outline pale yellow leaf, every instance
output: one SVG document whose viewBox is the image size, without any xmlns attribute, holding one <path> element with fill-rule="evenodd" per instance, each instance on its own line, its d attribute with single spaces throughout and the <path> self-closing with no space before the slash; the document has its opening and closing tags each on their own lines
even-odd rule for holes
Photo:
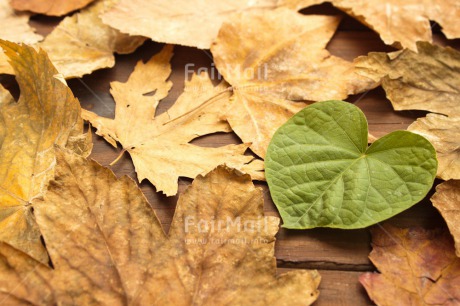
<svg viewBox="0 0 460 306">
<path fill-rule="evenodd" d="M 431 201 L 433 204 L 439 211 L 445 220 L 454 239 L 455 243 L 456 253 L 457 257 L 460 257 L 460 222 L 459 224 L 460 216 L 460 180 L 450 180 L 440 184 L 436 188 L 436 193 L 431 197 Z"/>
<path fill-rule="evenodd" d="M 426 117 L 418 119 L 408 127 L 408 130 L 421 135 L 428 139 L 436 149 L 438 162 L 439 162 L 438 167 L 437 176 L 445 180 L 454 179 L 460 179 L 460 117 L 448 117 L 436 114 L 428 114 Z"/>
<path fill-rule="evenodd" d="M 22 11 L 30 11 L 36 13 L 48 15 L 53 16 L 60 16 L 65 15 L 71 12 L 84 7 L 95 0 L 36 0 L 10 0 L 11 5 L 14 9 Z"/>
<path fill-rule="evenodd" d="M 184 92 L 167 112 L 155 117 L 157 105 L 168 93 L 172 85 L 168 79 L 171 72 L 169 61 L 172 55 L 172 46 L 166 46 L 162 51 L 145 64 L 140 61 L 126 83 L 115 82 L 111 83 L 111 92 L 116 102 L 115 119 L 104 118 L 88 111 L 83 111 L 83 118 L 89 121 L 97 130 L 97 134 L 102 136 L 115 147 L 118 141 L 132 157 L 139 180 L 148 179 L 157 189 L 169 196 L 177 194 L 179 177 L 195 178 L 198 174 L 205 173 L 222 164 L 243 170 L 256 171 L 251 167 L 247 168 L 253 157 L 244 155 L 248 144 L 230 145 L 215 148 L 198 146 L 190 143 L 194 138 L 218 132 L 231 132 L 230 127 L 227 122 L 221 119 L 223 110 L 227 105 L 231 94 L 223 84 L 215 87 L 207 74 L 194 75 L 191 81 L 186 82 Z M 153 96 L 144 95 L 151 92 L 156 92 Z"/>
<path fill-rule="evenodd" d="M 228 19 L 232 14 L 244 11 L 261 10 L 268 10 L 275 7 L 277 0 L 236 0 L 226 1 L 204 0 L 178 0 L 174 1 L 152 0 L 121 0 L 118 4 L 102 15 L 102 20 L 107 24 L 123 32 L 133 35 L 140 35 L 148 37 L 155 41 L 197 47 L 201 49 L 209 49 L 211 43 L 216 37 L 222 22 Z"/>
<path fill-rule="evenodd" d="M 17 12 L 12 9 L 9 3 L 9 0 L 0 0 L 0 39 L 7 40 L 18 43 L 23 42 L 28 44 L 32 44 L 42 40 L 44 38 L 40 35 L 35 33 L 35 29 L 28 25 L 30 14 L 27 13 Z"/>
<path fill-rule="evenodd" d="M 299 9 L 324 2 L 330 2 L 334 5 L 362 22 L 379 33 L 383 41 L 387 44 L 391 45 L 396 44 L 408 49 L 416 50 L 416 41 L 432 41 L 432 29 L 430 24 L 430 20 L 436 21 L 440 26 L 444 34 L 451 39 L 460 38 L 460 2 L 456 0 L 345 0 L 280 0 L 280 4 L 296 9 Z"/>
<path fill-rule="evenodd" d="M 65 78 L 81 77 L 98 69 L 114 67 L 115 62 L 114 52 L 122 54 L 131 53 L 145 41 L 145 38 L 136 36 L 129 36 L 109 27 L 101 22 L 99 15 L 114 5 L 114 0 L 100 0 L 81 11 L 62 20 L 60 24 L 46 37 L 44 41 L 35 45 L 35 47 L 44 49 L 59 72 L 63 74 Z M 0 73 L 11 73 L 4 62 L 4 58 L 0 57 Z"/>
</svg>

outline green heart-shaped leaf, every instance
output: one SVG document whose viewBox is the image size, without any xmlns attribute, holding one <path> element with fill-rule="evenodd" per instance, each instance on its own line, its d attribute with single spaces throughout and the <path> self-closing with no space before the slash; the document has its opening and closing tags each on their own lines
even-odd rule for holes
<svg viewBox="0 0 460 306">
<path fill-rule="evenodd" d="M 437 168 L 436 152 L 431 143 L 422 136 L 406 131 L 395 131 L 378 140 L 369 147 L 367 146 L 368 128 L 367 121 L 361 110 L 352 104 L 341 101 L 327 101 L 316 103 L 300 111 L 281 127 L 276 132 L 269 145 L 265 165 L 265 173 L 272 197 L 279 210 L 284 223 L 283 227 L 301 229 L 319 227 L 327 227 L 348 229 L 365 227 L 389 218 L 407 209 L 425 197 L 433 183 Z"/>
</svg>

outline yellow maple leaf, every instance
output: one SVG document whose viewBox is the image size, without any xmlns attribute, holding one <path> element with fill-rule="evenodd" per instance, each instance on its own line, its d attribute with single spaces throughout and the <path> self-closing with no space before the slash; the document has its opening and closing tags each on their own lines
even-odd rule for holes
<svg viewBox="0 0 460 306">
<path fill-rule="evenodd" d="M 249 170 L 257 179 L 264 176 L 256 170 L 262 170 L 262 165 L 250 163 L 254 158 L 245 154 L 248 144 L 230 145 L 214 148 L 197 146 L 188 142 L 198 137 L 218 132 L 230 132 L 231 130 L 227 122 L 221 119 L 221 112 L 227 105 L 231 93 L 222 85 L 215 87 L 207 74 L 194 75 L 191 81 L 186 82 L 184 92 L 167 112 L 155 117 L 155 113 L 159 102 L 166 97 L 173 84 L 168 80 L 171 70 L 169 62 L 172 55 L 172 46 L 166 46 L 162 51 L 145 64 L 140 61 L 126 83 L 111 82 L 111 92 L 116 102 L 115 119 L 104 118 L 88 111 L 83 111 L 83 118 L 91 123 L 97 130 L 97 134 L 102 136 L 115 147 L 117 142 L 121 143 L 124 150 L 131 155 L 139 180 L 148 179 L 157 189 L 169 196 L 177 194 L 179 176 L 194 178 L 201 173 L 206 173 L 218 165 L 223 164 L 243 170 Z M 151 92 L 155 92 L 154 96 L 145 96 Z"/>
<path fill-rule="evenodd" d="M 5 50 L 16 73 L 16 77 L 21 91 L 21 95 L 17 103 L 6 89 L 0 86 L 0 221 L 0 240 L 8 243 L 16 248 L 25 252 L 40 261 L 47 262 L 47 254 L 40 240 L 40 234 L 32 212 L 32 200 L 41 196 L 49 180 L 53 178 L 55 161 L 54 145 L 70 148 L 83 155 L 89 155 L 92 146 L 91 139 L 83 133 L 83 122 L 80 116 L 80 106 L 77 99 L 73 95 L 71 91 L 59 76 L 44 51 L 36 52 L 31 46 L 21 46 L 5 41 L 0 41 L 0 47 Z"/>
</svg>

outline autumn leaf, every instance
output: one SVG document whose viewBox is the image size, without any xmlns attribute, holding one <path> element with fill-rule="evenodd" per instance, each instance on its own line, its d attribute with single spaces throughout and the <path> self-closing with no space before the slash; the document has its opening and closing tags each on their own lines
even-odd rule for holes
<svg viewBox="0 0 460 306">
<path fill-rule="evenodd" d="M 65 15 L 73 11 L 80 9 L 84 7 L 95 0 L 53 0 L 49 1 L 37 0 L 10 0 L 11 6 L 15 9 L 21 11 L 30 11 L 36 13 L 43 14 L 51 16 L 60 16 Z"/>
<path fill-rule="evenodd" d="M 460 258 L 460 222 L 459 224 L 460 216 L 460 180 L 449 180 L 451 181 L 444 182 L 440 184 L 436 187 L 436 193 L 431 197 L 431 201 L 433 204 L 439 211 L 445 220 L 453 237 L 455 241 L 456 255 Z"/>
<path fill-rule="evenodd" d="M 421 135 L 428 139 L 432 143 L 436 150 L 439 163 L 437 174 L 437 176 L 445 180 L 454 179 L 460 179 L 460 117 L 448 117 L 436 114 L 428 114 L 426 117 L 418 119 L 408 127 L 408 130 Z"/>
<path fill-rule="evenodd" d="M 35 33 L 35 29 L 28 25 L 30 14 L 16 12 L 9 6 L 9 0 L 0 0 L 0 22 L 2 26 L 0 28 L 0 39 L 6 40 L 19 43 L 22 42 L 29 44 L 36 43 L 44 38 L 40 35 Z M 13 74 L 14 72 L 12 67 L 8 63 L 8 57 L 0 50 L 0 73 Z"/>
<path fill-rule="evenodd" d="M 357 68 L 356 73 L 378 82 L 382 79 L 382 86 L 385 90 L 387 97 L 391 102 L 395 110 L 411 110 L 415 109 L 428 111 L 451 116 L 460 116 L 460 52 L 448 47 L 432 45 L 426 42 L 418 42 L 418 53 L 407 49 L 396 54 L 376 53 L 371 53 L 367 56 L 356 59 L 355 64 Z"/>
<path fill-rule="evenodd" d="M 316 271 L 298 270 L 276 276 L 276 262 L 274 256 L 274 245 L 279 219 L 275 217 L 263 217 L 263 190 L 254 187 L 249 176 L 225 167 L 219 167 L 205 176 L 199 176 L 185 192 L 180 196 L 169 234 L 165 235 L 151 207 L 134 182 L 128 177 L 117 179 L 111 171 L 81 157 L 58 150 L 55 180 L 51 182 L 44 199 L 35 201 L 36 215 L 54 266 L 52 273 L 46 273 L 43 282 L 33 283 L 43 267 L 32 263 L 30 259 L 16 251 L 0 247 L 0 270 L 6 270 L 19 281 L 29 269 L 33 274 L 21 287 L 36 286 L 41 289 L 49 284 L 57 305 L 283 305 L 309 305 L 317 299 L 320 276 Z M 10 285 L 0 290 L 12 298 L 23 299 L 22 292 Z M 44 299 L 49 291 L 44 290 L 42 296 L 29 295 L 26 300 L 33 305 Z M 224 224 L 220 230 L 217 225 L 211 228 L 211 224 Z M 42 304 L 49 306 L 51 297 Z M 0 285 L 5 277 L 0 276 Z"/>
<path fill-rule="evenodd" d="M 36 46 L 45 50 L 52 62 L 58 70 L 66 78 L 80 77 L 93 71 L 99 69 L 113 67 L 115 63 L 114 52 L 122 54 L 131 53 L 145 41 L 145 38 L 128 36 L 102 23 L 99 15 L 114 5 L 114 0 L 99 0 L 82 11 L 62 20 L 60 24 L 47 36 L 43 42 L 37 44 Z M 11 73 L 6 69 L 2 69 L 6 65 L 0 61 L 0 73 Z"/>
<path fill-rule="evenodd" d="M 260 157 L 264 158 L 270 140 L 275 131 L 293 115 L 307 105 L 303 100 L 314 101 L 333 99 L 343 99 L 350 95 L 366 90 L 372 82 L 355 74 L 352 63 L 331 55 L 325 48 L 338 26 L 340 19 L 333 16 L 305 16 L 287 9 L 278 9 L 273 11 L 244 13 L 235 16 L 222 26 L 216 41 L 211 48 L 216 67 L 233 89 L 233 96 L 226 117 L 232 128 L 243 141 L 252 143 L 250 148 Z"/>
<path fill-rule="evenodd" d="M 281 0 L 280 4 L 297 10 L 303 8 L 325 2 L 330 2 L 335 6 L 354 17 L 380 34 L 381 38 L 386 44 L 391 45 L 396 44 L 408 49 L 416 50 L 416 41 L 432 41 L 432 29 L 430 24 L 430 20 L 436 21 L 441 27 L 443 32 L 448 39 L 460 38 L 460 5 L 457 0 L 445 0 L 441 1 L 433 0 L 427 0 L 423 1 L 415 0 L 376 0 L 372 1 L 352 0 L 332 0 L 328 1 L 320 0 Z"/>
<path fill-rule="evenodd" d="M 382 273 L 366 273 L 360 276 L 360 280 L 372 300 L 379 306 L 394 306 L 396 297 L 398 305 L 458 305 L 460 301 L 460 258 L 456 257 L 451 237 L 447 232 L 438 230 L 430 231 L 422 229 L 400 229 L 389 226 L 372 229 L 373 249 L 369 257 L 376 267 Z"/>
<path fill-rule="evenodd" d="M 122 144 L 123 150 L 130 154 L 136 169 L 139 181 L 147 179 L 155 185 L 158 191 L 162 191 L 168 196 L 177 194 L 178 185 L 177 181 L 180 176 L 194 178 L 199 174 L 208 172 L 218 165 L 223 164 L 243 170 L 247 169 L 256 178 L 262 178 L 264 174 L 257 171 L 264 169 L 262 164 L 247 165 L 255 158 L 243 155 L 247 148 L 247 144 L 225 146 L 217 148 L 207 148 L 188 143 L 198 137 L 218 132 L 231 132 L 228 122 L 221 120 L 221 110 L 227 106 L 230 93 L 225 86 L 214 87 L 207 74 L 194 75 L 191 81 L 186 82 L 184 92 L 167 112 L 155 117 L 156 108 L 161 100 L 166 97 L 173 84 L 168 80 L 171 70 L 169 62 L 172 55 L 172 46 L 167 46 L 146 64 L 139 62 L 127 83 L 111 82 L 111 92 L 116 102 L 115 119 L 104 118 L 88 111 L 83 111 L 83 118 L 89 121 L 97 130 L 97 134 L 102 136 L 115 147 L 117 142 Z M 144 94 L 155 92 L 151 97 Z"/>
<path fill-rule="evenodd" d="M 17 103 L 6 89 L 0 86 L 0 231 L 0 241 L 4 241 L 16 248 L 25 252 L 41 262 L 48 262 L 48 256 L 40 240 L 40 233 L 35 221 L 32 211 L 31 201 L 42 195 L 49 180 L 53 178 L 55 161 L 54 145 L 71 148 L 82 155 L 89 155 L 92 145 L 89 137 L 83 133 L 83 122 L 80 116 L 80 106 L 70 90 L 51 63 L 44 51 L 37 52 L 32 48 L 25 45 L 21 46 L 5 41 L 0 41 L 0 47 L 4 49 L 16 74 L 16 78 L 21 91 L 21 95 Z"/>
<path fill-rule="evenodd" d="M 225 1 L 203 0 L 198 1 L 188 0 L 171 1 L 155 0 L 120 0 L 118 4 L 101 16 L 103 22 L 123 32 L 132 35 L 139 35 L 148 37 L 155 41 L 174 44 L 197 47 L 201 49 L 209 49 L 212 42 L 216 37 L 222 23 L 235 13 L 246 11 L 265 11 L 276 7 L 277 0 L 260 0 L 256 1 L 240 0 Z"/>
<path fill-rule="evenodd" d="M 22 13 L 16 12 L 11 8 L 9 4 L 9 0 L 0 0 L 0 21 L 2 25 L 0 28 L 0 39 L 7 40 L 18 43 L 23 42 L 29 44 L 36 43 L 44 38 L 40 35 L 35 33 L 35 29 L 28 25 L 30 14 L 26 13 Z"/>
<path fill-rule="evenodd" d="M 18 250 L 3 242 L 0 242 L 0 300 L 3 305 L 51 305 L 55 304 L 50 285 L 51 279 L 51 269 L 47 266 L 37 261 L 26 254 Z"/>
</svg>

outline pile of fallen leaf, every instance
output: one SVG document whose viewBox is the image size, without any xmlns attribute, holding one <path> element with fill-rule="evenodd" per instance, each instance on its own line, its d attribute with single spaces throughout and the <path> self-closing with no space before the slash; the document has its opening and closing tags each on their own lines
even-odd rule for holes
<svg viewBox="0 0 460 306">
<path fill-rule="evenodd" d="M 326 49 L 340 22 L 340 16 L 302 15 L 297 10 L 324 2 L 315 0 L 204 1 L 90 0 L 0 0 L 0 74 L 14 74 L 20 90 L 18 101 L 0 84 L 0 305 L 286 305 L 310 305 L 318 298 L 320 277 L 317 271 L 299 270 L 277 275 L 274 253 L 275 236 L 279 228 L 279 218 L 264 216 L 262 191 L 253 185 L 252 180 L 264 180 L 264 162 L 272 135 L 291 117 L 312 103 L 325 100 L 338 100 L 382 86 L 395 110 L 422 110 L 430 112 L 407 129 L 427 138 L 436 150 L 438 162 L 437 177 L 445 181 L 437 186 L 431 201 L 445 219 L 449 230 L 399 229 L 384 225 L 373 229 L 373 250 L 369 257 L 381 273 L 364 273 L 360 279 L 373 301 L 379 305 L 457 305 L 460 300 L 460 51 L 432 44 L 430 20 L 437 21 L 447 38 L 460 38 L 460 8 L 457 0 L 384 0 L 380 1 L 334 0 L 329 2 L 379 33 L 383 41 L 400 49 L 391 53 L 370 53 L 351 62 L 330 54 Z M 146 62 L 140 60 L 126 82 L 112 82 L 110 92 L 116 103 L 115 118 L 105 118 L 82 108 L 65 81 L 116 65 L 114 54 L 132 53 L 148 39 L 168 45 Z M 113 147 L 122 146 L 121 155 L 130 154 L 140 181 L 146 179 L 167 196 L 177 195 L 179 176 L 194 179 L 190 187 L 180 195 L 169 233 L 165 234 L 157 217 L 135 182 L 127 177 L 117 178 L 111 170 L 87 159 L 92 149 L 91 132 L 84 131 L 84 120 Z M 172 43 L 210 50 L 216 67 L 224 80 L 218 85 L 206 71 L 193 75 L 174 104 L 167 112 L 156 115 L 158 105 L 168 94 L 173 85 L 170 80 L 173 49 Z M 233 131 L 242 140 L 242 144 L 217 147 L 203 147 L 190 142 L 202 136 Z M 34 14 L 64 17 L 46 38 L 36 34 L 28 20 Z M 245 224 L 263 224 L 263 230 L 222 229 L 211 225 L 203 231 L 194 223 L 219 224 L 238 219 Z"/>
</svg>

